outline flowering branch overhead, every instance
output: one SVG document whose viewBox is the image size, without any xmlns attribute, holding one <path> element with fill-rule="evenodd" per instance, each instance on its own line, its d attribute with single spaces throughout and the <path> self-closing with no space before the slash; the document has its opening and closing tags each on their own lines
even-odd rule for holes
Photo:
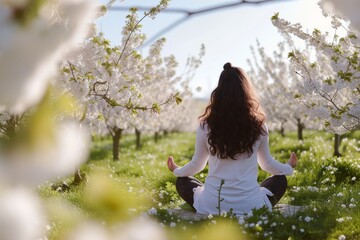
<svg viewBox="0 0 360 240">
<path fill-rule="evenodd" d="M 181 14 L 185 16 L 175 21 L 159 31 L 146 41 L 142 46 L 143 47 L 148 45 L 156 40 L 167 32 L 171 30 L 188 20 L 192 17 L 207 13 L 226 9 L 236 7 L 248 5 L 259 5 L 266 4 L 283 1 L 295 1 L 293 0 L 266 0 L 254 1 L 245 0 L 241 0 L 231 3 L 226 3 L 197 10 L 192 10 L 181 8 L 165 8 L 161 13 Z M 114 6 L 111 4 L 108 5 L 109 10 L 114 11 L 129 11 L 129 7 Z M 136 9 L 140 11 L 144 11 L 146 12 L 151 10 L 152 8 L 140 6 L 130 7 Z"/>
</svg>

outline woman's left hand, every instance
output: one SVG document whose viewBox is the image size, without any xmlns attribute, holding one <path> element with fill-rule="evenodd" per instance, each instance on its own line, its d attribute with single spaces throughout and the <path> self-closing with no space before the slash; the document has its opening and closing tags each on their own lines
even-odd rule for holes
<svg viewBox="0 0 360 240">
<path fill-rule="evenodd" d="M 175 169 L 179 167 L 174 161 L 173 157 L 171 156 L 170 155 L 167 161 L 167 165 L 169 169 L 169 170 L 173 172 Z"/>
</svg>

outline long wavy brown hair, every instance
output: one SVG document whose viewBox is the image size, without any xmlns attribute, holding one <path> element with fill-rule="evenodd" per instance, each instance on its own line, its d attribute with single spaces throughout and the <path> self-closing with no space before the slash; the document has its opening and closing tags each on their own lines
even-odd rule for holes
<svg viewBox="0 0 360 240">
<path fill-rule="evenodd" d="M 253 152 L 253 145 L 259 139 L 260 135 L 264 135 L 267 133 L 263 127 L 266 116 L 260 105 L 258 98 L 255 93 L 247 75 L 241 68 L 233 67 L 230 63 L 226 63 L 219 79 L 218 85 L 212 93 L 209 103 L 205 110 L 204 114 L 199 117 L 203 128 L 206 123 L 209 129 L 208 136 L 208 142 L 210 146 L 210 152 L 213 156 L 217 155 L 218 158 L 223 159 L 229 158 L 234 159 L 236 154 L 246 153 L 250 156 Z"/>
</svg>

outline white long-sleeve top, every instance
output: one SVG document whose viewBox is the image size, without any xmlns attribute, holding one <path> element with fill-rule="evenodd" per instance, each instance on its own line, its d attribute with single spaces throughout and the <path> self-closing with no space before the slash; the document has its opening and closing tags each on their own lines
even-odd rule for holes
<svg viewBox="0 0 360 240">
<path fill-rule="evenodd" d="M 209 164 L 209 171 L 203 186 L 194 189 L 194 207 L 198 213 L 205 214 L 218 214 L 218 191 L 222 179 L 225 181 L 222 187 L 220 197 L 224 199 L 220 203 L 220 211 L 228 211 L 232 208 L 234 213 L 238 215 L 250 212 L 253 208 L 260 208 L 266 206 L 271 209 L 272 205 L 266 195 L 273 195 L 268 189 L 261 187 L 257 181 L 258 173 L 258 163 L 264 171 L 274 175 L 291 175 L 294 169 L 288 164 L 283 164 L 272 158 L 269 149 L 269 139 L 268 135 L 261 135 L 255 143 L 253 147 L 253 154 L 249 157 L 247 153 L 237 155 L 236 160 L 228 159 L 219 159 L 216 155 L 212 156 L 210 153 L 207 135 L 208 131 L 206 124 L 204 127 L 199 126 L 197 130 L 196 137 L 195 152 L 191 161 L 184 166 L 174 170 L 174 174 L 179 177 L 191 176 L 203 170 L 208 162 Z M 268 132 L 267 127 L 265 126 L 267 134 Z"/>
</svg>

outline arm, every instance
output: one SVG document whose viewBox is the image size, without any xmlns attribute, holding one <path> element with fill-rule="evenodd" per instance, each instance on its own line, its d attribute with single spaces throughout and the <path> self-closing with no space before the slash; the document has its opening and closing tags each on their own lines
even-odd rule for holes
<svg viewBox="0 0 360 240">
<path fill-rule="evenodd" d="M 182 167 L 175 168 L 173 172 L 175 176 L 181 177 L 188 176 L 192 176 L 197 173 L 204 169 L 207 163 L 209 157 L 209 153 L 206 144 L 206 135 L 203 129 L 202 129 L 200 125 L 197 130 L 196 137 L 195 152 L 193 157 L 191 161 L 184 166 Z"/>
<path fill-rule="evenodd" d="M 269 136 L 267 135 L 265 136 L 261 136 L 261 142 L 258 151 L 257 156 L 258 154 L 258 162 L 261 168 L 262 169 L 267 172 L 274 175 L 291 175 L 293 172 L 293 168 L 291 167 L 296 165 L 290 164 L 290 159 L 288 164 L 285 164 L 281 163 L 273 158 L 270 153 L 269 146 Z M 294 156 L 296 157 L 293 153 L 291 158 L 292 160 Z M 267 128 L 266 131 L 268 133 Z"/>
</svg>

